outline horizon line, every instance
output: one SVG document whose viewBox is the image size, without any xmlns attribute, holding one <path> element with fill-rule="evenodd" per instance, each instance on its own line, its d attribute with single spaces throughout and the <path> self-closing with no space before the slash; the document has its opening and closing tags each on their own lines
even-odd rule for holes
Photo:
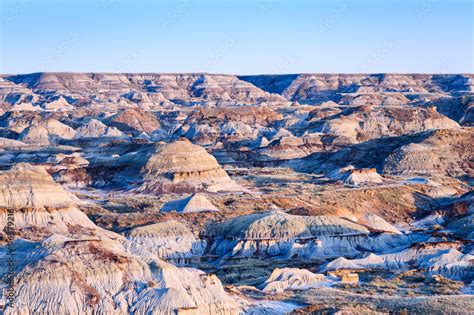
<svg viewBox="0 0 474 315">
<path fill-rule="evenodd" d="M 12 73 L 0 73 L 1 77 L 8 76 L 28 75 L 43 74 L 103 74 L 118 75 L 118 74 L 127 75 L 203 75 L 238 76 L 280 76 L 303 75 L 380 75 L 453 75 L 466 75 L 470 76 L 474 75 L 474 72 L 400 72 L 310 72 L 276 73 L 239 74 L 235 73 L 204 72 L 200 71 L 194 72 L 130 72 L 88 71 L 34 71 L 36 72 Z"/>
</svg>

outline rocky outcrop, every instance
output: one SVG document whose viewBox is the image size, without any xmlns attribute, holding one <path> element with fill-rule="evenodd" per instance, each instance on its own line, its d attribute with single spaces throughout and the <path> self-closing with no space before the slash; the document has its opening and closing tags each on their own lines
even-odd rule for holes
<svg viewBox="0 0 474 315">
<path fill-rule="evenodd" d="M 383 96 L 375 101 L 379 103 L 398 104 L 405 95 L 424 93 L 457 93 L 462 91 L 467 92 L 472 91 L 472 75 L 450 75 L 414 74 L 302 74 L 300 75 L 262 76 L 241 76 L 241 80 L 247 80 L 264 90 L 277 92 L 289 100 L 304 103 L 318 104 L 328 100 L 337 100 L 345 97 L 346 102 L 350 102 L 361 94 L 369 96 Z M 366 99 L 363 104 L 368 104 Z"/>
<path fill-rule="evenodd" d="M 302 290 L 310 288 L 316 288 L 329 282 L 323 274 L 315 274 L 306 269 L 290 268 L 275 268 L 269 278 L 261 285 L 262 291 L 275 293 L 276 292 L 280 292 L 288 290 Z"/>
<path fill-rule="evenodd" d="M 366 213 L 359 221 L 358 219 L 358 223 L 363 224 L 371 229 L 375 231 L 379 231 L 397 234 L 401 234 L 400 230 L 382 218 L 376 215 L 371 213 Z"/>
<path fill-rule="evenodd" d="M 18 255 L 24 257 L 18 274 L 15 292 L 15 309 L 6 309 L 6 314 L 56 313 L 87 314 L 103 313 L 126 314 L 131 313 L 174 314 L 184 311 L 188 314 L 237 314 L 239 310 L 237 303 L 225 293 L 219 279 L 196 269 L 175 267 L 156 258 L 150 254 L 145 258 L 135 254 L 128 244 L 117 235 L 118 240 L 91 235 L 78 238 L 70 238 L 59 235 L 54 235 L 38 243 L 19 245 L 17 241 Z M 2 268 L 1 272 L 3 275 L 6 270 Z M 3 246 L 0 251 L 6 251 Z"/>
<path fill-rule="evenodd" d="M 50 118 L 43 121 L 40 121 L 36 124 L 32 124 L 29 126 L 24 128 L 19 136 L 19 140 L 30 145 L 43 146 L 47 146 L 51 144 L 51 143 L 55 143 L 61 140 L 67 140 L 72 139 L 76 136 L 76 131 L 72 128 L 62 123 L 55 119 Z"/>
<path fill-rule="evenodd" d="M 439 130 L 430 134 L 427 138 L 418 143 L 411 143 L 403 146 L 387 157 L 385 161 L 383 171 L 388 174 L 411 175 L 438 175 L 461 176 L 466 175 L 473 176 L 472 167 L 471 163 L 474 158 L 473 153 L 474 133 L 471 128 L 460 130 Z"/>
<path fill-rule="evenodd" d="M 52 118 L 51 118 L 39 123 L 48 131 L 48 135 L 51 139 L 51 137 L 59 139 L 72 139 L 75 137 L 76 131 L 68 125 L 64 124 L 57 120 Z"/>
<path fill-rule="evenodd" d="M 37 125 L 33 125 L 23 130 L 23 131 L 20 135 L 19 140 L 30 145 L 43 146 L 47 146 L 50 144 L 48 131 L 45 127 Z"/>
<path fill-rule="evenodd" d="M 23 142 L 15 140 L 4 138 L 0 138 L 0 149 L 4 149 L 8 150 L 16 148 L 19 148 L 27 146 L 27 144 Z"/>
<path fill-rule="evenodd" d="M 153 113 L 140 110 L 126 109 L 113 116 L 107 120 L 108 125 L 115 127 L 124 132 L 133 132 L 137 134 L 145 133 L 150 135 L 155 131 L 161 128 L 159 121 Z"/>
<path fill-rule="evenodd" d="M 427 243 L 424 245 L 414 245 L 413 247 L 400 252 L 382 255 L 370 254 L 364 258 L 348 260 L 344 260 L 340 258 L 328 263 L 323 270 L 354 269 L 371 269 L 404 270 L 415 267 L 419 268 L 426 268 L 430 274 L 440 274 L 449 278 L 458 279 L 473 276 L 474 270 L 473 260 L 474 256 L 468 254 L 464 254 L 455 249 L 456 244 L 434 243 Z"/>
<path fill-rule="evenodd" d="M 359 186 L 368 184 L 373 183 L 378 184 L 376 183 L 381 183 L 383 182 L 383 178 L 377 173 L 376 169 L 372 168 L 372 169 L 351 170 L 345 181 L 343 182 L 348 185 Z"/>
<path fill-rule="evenodd" d="M 181 139 L 172 143 L 158 146 L 155 152 L 148 160 L 142 171 L 144 176 L 144 181 L 139 190 L 142 191 L 159 193 L 162 192 L 184 192 L 207 191 L 213 192 L 220 191 L 233 191 L 241 189 L 227 174 L 221 167 L 213 156 L 207 153 L 205 149 L 185 139 Z"/>
<path fill-rule="evenodd" d="M 30 126 L 40 124 L 42 120 L 42 116 L 38 113 L 33 111 L 9 111 L 4 114 L 0 119 L 0 125 L 9 131 L 14 133 L 19 134 L 23 131 Z"/>
<path fill-rule="evenodd" d="M 437 202 L 424 193 L 425 187 L 412 184 L 405 184 L 407 185 L 365 186 L 354 188 L 329 189 L 317 193 L 311 196 L 312 207 L 291 210 L 291 214 L 308 215 L 324 215 L 329 214 L 347 218 L 353 221 L 361 219 L 368 213 L 374 214 L 391 223 L 396 222 L 407 224 L 417 217 L 417 213 L 428 213 L 437 207 Z"/>
<path fill-rule="evenodd" d="M 100 121 L 95 119 L 91 119 L 87 124 L 78 128 L 76 132 L 75 138 L 90 138 L 109 137 L 113 138 L 114 137 L 122 137 L 125 135 L 121 131 L 114 127 L 109 127 L 104 124 Z"/>
<path fill-rule="evenodd" d="M 117 234 L 99 228 L 75 207 L 76 200 L 53 182 L 44 169 L 20 163 L 10 170 L 0 173 L 0 211 L 13 211 L 13 229 L 9 224 L 9 215 L 0 216 L 0 231 L 12 230 L 16 237 L 14 241 L 15 257 L 21 257 L 16 264 L 14 307 L 5 309 L 6 314 L 54 313 L 89 314 L 103 313 L 126 314 L 131 313 L 174 314 L 185 311 L 190 314 L 238 314 L 239 306 L 224 290 L 220 281 L 217 277 L 192 268 L 178 268 L 159 259 L 147 241 L 147 237 L 153 239 L 155 231 L 159 234 L 158 241 L 177 246 L 177 251 L 189 245 L 191 250 L 202 250 L 202 246 L 191 242 L 192 234 L 177 223 L 169 223 L 162 227 L 142 228 L 131 233 L 137 242 L 128 240 Z M 6 257 L 9 246 L 2 241 L 0 248 L 0 256 Z M 8 270 L 7 265 L 0 265 L 0 277 L 4 278 Z M 165 234 L 169 239 L 162 239 Z M 137 241 L 143 241 L 143 246 Z"/>
<path fill-rule="evenodd" d="M 149 251 L 155 254 L 159 257 L 165 260 L 170 261 L 176 264 L 183 264 L 191 262 L 195 258 L 203 255 L 207 243 L 198 239 L 193 234 L 184 224 L 174 220 L 171 220 L 163 222 L 131 229 L 126 235 L 128 239 L 141 245 Z"/>
<path fill-rule="evenodd" d="M 160 212 L 170 212 L 174 211 L 180 213 L 186 213 L 214 211 L 219 211 L 206 197 L 203 193 L 196 193 L 184 199 L 174 200 L 170 201 L 164 204 L 160 210 Z"/>
<path fill-rule="evenodd" d="M 256 159 L 261 161 L 274 160 L 288 160 L 305 157 L 315 152 L 321 151 L 323 148 L 323 144 L 321 141 L 321 134 L 314 133 L 300 137 L 296 137 L 292 135 L 284 136 L 272 141 L 261 148 L 254 154 Z M 261 141 L 257 145 L 262 146 Z"/>
<path fill-rule="evenodd" d="M 95 225 L 80 211 L 75 206 L 79 201 L 73 195 L 68 193 L 58 184 L 54 183 L 51 177 L 43 167 L 20 163 L 13 166 L 10 170 L 6 171 L 0 172 L 0 212 L 3 212 L 0 221 L 0 230 L 3 231 L 8 224 L 9 217 L 5 214 L 7 211 L 12 214 L 12 218 L 14 225 L 15 233 L 26 239 L 36 240 L 46 235 L 51 235 L 55 233 L 68 234 L 72 231 L 87 229 L 94 229 Z"/>
<path fill-rule="evenodd" d="M 325 120 L 321 128 L 321 132 L 331 135 L 344 138 L 349 143 L 361 142 L 377 138 L 389 136 L 397 136 L 416 133 L 433 129 L 452 129 L 459 128 L 458 123 L 438 113 L 435 109 L 431 108 L 426 109 L 422 108 L 398 107 L 376 107 L 364 106 L 356 109 L 345 110 L 346 115 L 340 115 L 336 118 Z"/>
<path fill-rule="evenodd" d="M 265 101 L 285 101 L 281 96 L 268 93 L 245 81 L 239 80 L 236 76 L 228 75 L 193 74 L 142 74 L 100 73 L 96 74 L 90 73 L 37 73 L 28 75 L 5 76 L 1 78 L 9 83 L 14 83 L 16 87 L 26 89 L 31 93 L 44 90 L 50 91 L 76 99 L 85 97 L 104 102 L 112 97 L 116 100 L 122 99 L 140 103 L 144 99 L 163 101 L 167 100 L 185 102 L 190 104 L 204 101 L 254 103 Z M 11 97 L 9 91 L 6 91 L 6 98 Z M 131 90 L 134 95 L 142 95 L 138 98 L 130 94 Z"/>
<path fill-rule="evenodd" d="M 261 105 L 259 106 L 227 106 L 223 108 L 217 107 L 197 107 L 189 117 L 188 121 L 193 122 L 214 120 L 222 122 L 226 122 L 230 121 L 239 122 L 249 125 L 257 125 L 268 126 L 283 118 L 283 115 L 265 105 Z"/>
<path fill-rule="evenodd" d="M 238 217 L 213 226 L 208 231 L 209 236 L 212 240 L 210 253 L 224 258 L 271 257 L 309 259 L 318 259 L 343 255 L 350 256 L 358 254 L 361 250 L 374 251 L 382 251 L 394 246 L 404 246 L 418 237 L 389 234 L 382 234 L 373 237 L 369 237 L 369 230 L 362 225 L 333 216 L 302 216 L 292 215 L 278 211 L 259 213 Z"/>
<path fill-rule="evenodd" d="M 54 111 L 52 112 L 61 111 L 70 111 L 75 109 L 76 108 L 68 103 L 68 102 L 64 97 L 60 96 L 57 100 L 43 104 L 43 108 L 48 111 Z"/>
<path fill-rule="evenodd" d="M 73 197 L 61 188 L 59 184 L 54 183 L 51 177 L 44 168 L 24 163 L 20 163 L 13 166 L 10 170 L 6 171 L 0 172 L 0 207 L 17 209 L 26 208 L 59 208 L 69 206 L 73 201 Z"/>
<path fill-rule="evenodd" d="M 17 112 L 27 111 L 38 112 L 42 111 L 41 107 L 39 106 L 34 106 L 33 104 L 29 103 L 18 103 L 20 104 L 15 104 L 11 109 L 12 111 Z"/>
<path fill-rule="evenodd" d="M 279 211 L 269 211 L 271 212 L 258 213 L 233 219 L 216 226 L 210 231 L 211 235 L 228 238 L 239 238 L 249 240 L 282 239 L 291 238 L 311 238 L 324 235 L 365 235 L 369 233 L 364 227 L 346 220 L 331 216 L 295 216 Z"/>
<path fill-rule="evenodd" d="M 234 142 L 236 146 L 245 145 L 252 146 L 260 136 L 270 135 L 273 131 L 272 126 L 278 122 L 283 116 L 268 106 L 262 105 L 260 106 L 237 106 L 215 107 L 197 107 L 191 112 L 185 122 L 174 132 L 174 136 L 178 136 L 185 137 L 196 143 L 203 145 L 207 145 L 211 144 L 216 145 L 220 142 L 227 147 L 234 147 Z"/>
</svg>

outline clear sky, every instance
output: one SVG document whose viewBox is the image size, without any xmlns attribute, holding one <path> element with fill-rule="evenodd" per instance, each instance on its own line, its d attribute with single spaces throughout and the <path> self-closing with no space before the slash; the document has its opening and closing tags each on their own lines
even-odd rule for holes
<svg viewBox="0 0 474 315">
<path fill-rule="evenodd" d="M 317 72 L 359 72 L 474 73 L 474 51 L 473 0 L 254 0 L 179 0 L 173 1 L 119 0 L 0 0 L 1 19 L 0 56 L 0 73 L 24 73 L 44 71 L 105 72 L 199 72 L 249 74 Z"/>
</svg>

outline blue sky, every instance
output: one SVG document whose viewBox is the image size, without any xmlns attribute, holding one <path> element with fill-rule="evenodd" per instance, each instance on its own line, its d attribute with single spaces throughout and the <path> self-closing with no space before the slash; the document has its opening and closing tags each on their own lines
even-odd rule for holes
<svg viewBox="0 0 474 315">
<path fill-rule="evenodd" d="M 108 72 L 201 72 L 248 74 L 318 72 L 360 72 L 473 73 L 474 33 L 473 0 L 276 0 L 188 0 L 164 1 L 128 0 L 1 0 L 0 73 L 25 73 L 41 71 Z"/>
</svg>

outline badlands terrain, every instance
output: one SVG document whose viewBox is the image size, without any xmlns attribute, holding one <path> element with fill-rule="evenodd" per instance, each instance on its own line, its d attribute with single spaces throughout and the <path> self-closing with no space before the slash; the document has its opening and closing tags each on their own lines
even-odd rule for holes
<svg viewBox="0 0 474 315">
<path fill-rule="evenodd" d="M 474 74 L 445 75 L 413 74 L 320 74 L 243 76 L 208 74 L 35 73 L 23 75 L 0 75 L 0 286 L 5 314 L 382 314 L 473 314 L 474 308 Z"/>
</svg>

